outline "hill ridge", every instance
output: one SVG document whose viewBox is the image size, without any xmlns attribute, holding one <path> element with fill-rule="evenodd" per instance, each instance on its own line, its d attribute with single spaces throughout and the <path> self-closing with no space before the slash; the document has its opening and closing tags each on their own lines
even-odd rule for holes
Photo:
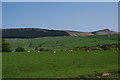
<svg viewBox="0 0 120 80">
<path fill-rule="evenodd" d="M 114 34 L 118 34 L 120 33 L 107 29 L 106 29 L 90 32 L 83 32 L 68 30 L 51 30 L 47 29 L 35 28 L 10 28 L 12 29 L 0 29 L 1 30 L 2 30 L 2 38 L 31 38 L 46 37 L 55 37 L 59 36 L 57 37 L 64 36 L 82 36 L 97 35 L 103 35 Z"/>
</svg>

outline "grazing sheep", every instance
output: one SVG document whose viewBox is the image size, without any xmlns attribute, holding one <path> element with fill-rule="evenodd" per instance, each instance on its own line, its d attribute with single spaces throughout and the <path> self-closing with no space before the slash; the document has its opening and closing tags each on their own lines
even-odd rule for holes
<svg viewBox="0 0 120 80">
<path fill-rule="evenodd" d="M 26 51 L 29 52 L 31 51 Z"/>
<path fill-rule="evenodd" d="M 56 53 L 56 51 L 52 52 L 55 53 Z"/>
<path fill-rule="evenodd" d="M 89 52 L 89 50 L 86 51 Z"/>
<path fill-rule="evenodd" d="M 56 53 L 56 51 L 51 52 L 54 53 Z"/>
<path fill-rule="evenodd" d="M 69 50 L 72 52 L 73 52 L 73 50 Z"/>
<path fill-rule="evenodd" d="M 40 52 L 39 50 L 38 52 Z"/>
</svg>

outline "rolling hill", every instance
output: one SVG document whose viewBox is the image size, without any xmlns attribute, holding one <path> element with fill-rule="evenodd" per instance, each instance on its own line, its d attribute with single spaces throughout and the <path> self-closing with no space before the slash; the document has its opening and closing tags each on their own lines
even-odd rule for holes
<svg viewBox="0 0 120 80">
<path fill-rule="evenodd" d="M 56 50 L 65 50 L 71 48 L 83 47 L 88 46 L 95 46 L 99 45 L 112 44 L 118 44 L 118 36 L 120 35 L 116 34 L 113 34 L 115 35 L 111 35 L 110 37 L 107 35 L 100 35 L 84 36 L 77 36 L 61 37 L 43 37 L 39 38 L 23 39 L 5 39 L 6 41 L 10 43 L 11 49 L 12 50 L 13 50 L 18 47 L 23 47 L 27 50 L 33 50 L 37 47 L 38 49 L 43 48 L 43 49 Z"/>
<path fill-rule="evenodd" d="M 103 35 L 114 34 L 118 34 L 118 32 L 112 31 L 108 29 L 105 29 L 92 32 L 81 32 L 75 31 L 61 30 L 50 30 L 46 29 L 34 28 L 16 28 L 14 29 L 0 29 L 1 32 L 2 30 L 2 38 L 31 38 L 46 37 L 52 37 L 67 36 L 82 36 L 97 35 Z"/>
<path fill-rule="evenodd" d="M 118 34 L 118 32 L 112 31 L 108 29 L 104 29 L 102 30 L 91 32 L 95 35 L 100 35 L 113 34 Z"/>
<path fill-rule="evenodd" d="M 18 28 L 16 29 L 2 29 L 2 37 L 5 38 L 31 38 L 44 37 L 48 37 L 61 36 L 69 36 L 69 34 L 67 32 L 55 30 L 50 30 L 44 29 L 30 28 Z"/>
</svg>

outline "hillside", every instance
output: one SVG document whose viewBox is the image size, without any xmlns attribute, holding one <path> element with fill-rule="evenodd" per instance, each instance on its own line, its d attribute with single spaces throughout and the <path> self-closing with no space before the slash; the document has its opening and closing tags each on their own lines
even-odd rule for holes
<svg viewBox="0 0 120 80">
<path fill-rule="evenodd" d="M 65 31 L 71 36 L 78 36 L 85 35 L 83 36 L 96 35 L 107 35 L 114 34 L 118 34 L 120 33 L 107 29 L 102 29 L 104 30 L 100 30 L 91 32 L 84 32 L 72 31 Z"/>
<path fill-rule="evenodd" d="M 108 29 L 105 29 L 101 30 L 92 32 L 92 34 L 96 35 L 100 35 L 113 34 L 118 34 L 118 32 L 112 31 Z"/>
<path fill-rule="evenodd" d="M 64 31 L 66 32 L 71 36 L 84 36 L 95 35 L 93 33 L 89 32 L 84 32 L 72 31 Z"/>
<path fill-rule="evenodd" d="M 68 36 L 70 35 L 66 32 L 57 30 L 49 30 L 45 29 L 31 28 L 20 28 L 16 29 L 3 29 L 2 32 L 2 37 L 5 38 L 31 38 L 44 37 L 49 37 L 52 36 L 50 37 L 59 36 Z"/>
<path fill-rule="evenodd" d="M 116 34 L 115 35 L 111 35 L 110 37 L 107 35 L 102 35 L 104 36 L 100 35 L 86 36 L 79 36 L 73 37 L 75 36 L 67 37 L 46 37 L 40 38 L 24 39 L 6 39 L 6 41 L 10 43 L 11 49 L 12 50 L 13 50 L 18 47 L 21 46 L 19 47 L 23 47 L 27 50 L 32 50 L 36 48 L 36 46 L 39 50 L 41 48 L 55 50 L 63 50 L 71 48 L 81 47 L 90 46 L 102 45 L 107 44 L 117 44 L 118 42 L 118 36 L 120 35 Z"/>
<path fill-rule="evenodd" d="M 1 29 L 2 31 L 2 37 L 5 38 L 31 38 L 46 37 L 51 37 L 66 36 L 83 36 L 96 35 L 100 35 L 115 34 L 119 34 L 117 32 L 109 30 L 109 29 L 100 30 L 92 32 L 82 32 L 74 31 L 60 30 L 50 30 L 46 29 L 34 28 L 17 28 L 15 29 Z"/>
</svg>

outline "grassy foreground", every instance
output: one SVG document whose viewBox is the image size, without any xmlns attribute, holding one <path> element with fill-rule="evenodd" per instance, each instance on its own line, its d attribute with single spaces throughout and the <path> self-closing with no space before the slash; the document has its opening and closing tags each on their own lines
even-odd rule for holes
<svg viewBox="0 0 120 80">
<path fill-rule="evenodd" d="M 42 52 L 38 53 L 33 52 L 29 53 L 25 52 L 12 52 L 2 53 L 3 61 L 3 78 L 69 78 L 86 77 L 90 78 L 92 77 L 96 77 L 95 74 L 103 72 L 111 72 L 112 74 L 113 75 L 107 77 L 117 78 L 118 64 L 118 52 L 116 51 L 92 51 L 88 52 L 84 51 L 73 51 L 72 53 L 68 51 L 59 51 L 55 53 L 47 52 Z"/>
</svg>

